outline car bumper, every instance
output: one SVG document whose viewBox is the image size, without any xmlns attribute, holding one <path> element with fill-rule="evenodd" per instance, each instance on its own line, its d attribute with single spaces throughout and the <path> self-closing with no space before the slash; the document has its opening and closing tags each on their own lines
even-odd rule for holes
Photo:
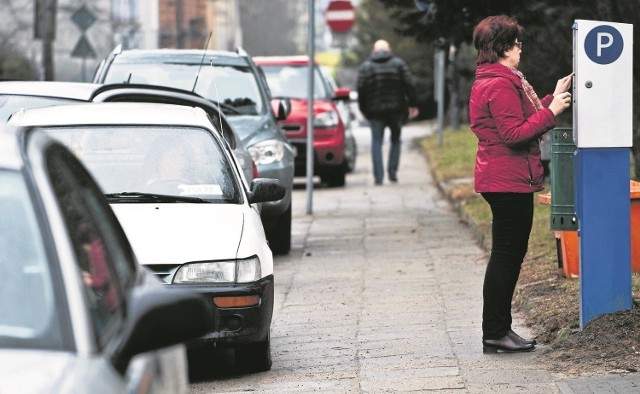
<svg viewBox="0 0 640 394">
<path fill-rule="evenodd" d="M 202 294 L 214 305 L 214 330 L 205 336 L 187 343 L 187 348 L 195 348 L 205 344 L 214 343 L 218 346 L 227 347 L 232 347 L 236 345 L 262 341 L 266 339 L 270 329 L 273 309 L 274 295 L 274 278 L 272 274 L 258 281 L 244 284 L 200 285 L 171 285 L 171 287 L 186 287 Z M 259 296 L 259 301 L 257 305 L 244 307 L 219 307 L 214 300 L 220 297 L 240 297 L 243 296 Z"/>
<path fill-rule="evenodd" d="M 331 170 L 342 167 L 345 163 L 345 148 L 344 143 L 337 145 L 333 144 L 329 144 L 324 141 L 314 141 L 314 173 L 320 173 L 327 169 Z M 306 175 L 306 169 L 307 145 L 306 141 L 295 140 L 291 142 L 296 148 L 299 154 L 296 156 L 295 171 L 295 176 L 302 176 Z"/>
</svg>

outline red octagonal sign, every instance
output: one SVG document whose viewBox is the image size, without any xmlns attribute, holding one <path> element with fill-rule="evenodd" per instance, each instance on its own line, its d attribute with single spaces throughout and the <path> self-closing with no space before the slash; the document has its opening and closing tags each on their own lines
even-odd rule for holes
<svg viewBox="0 0 640 394">
<path fill-rule="evenodd" d="M 338 33 L 348 32 L 352 27 L 355 21 L 355 10 L 350 0 L 331 0 L 325 12 L 325 18 L 328 25 L 331 30 Z"/>
</svg>

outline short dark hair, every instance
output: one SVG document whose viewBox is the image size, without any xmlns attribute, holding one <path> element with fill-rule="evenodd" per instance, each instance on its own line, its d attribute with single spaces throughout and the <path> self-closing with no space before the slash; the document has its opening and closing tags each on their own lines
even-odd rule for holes
<svg viewBox="0 0 640 394">
<path fill-rule="evenodd" d="M 513 46 L 516 39 L 520 40 L 524 28 L 514 19 L 504 15 L 490 16 L 484 19 L 477 24 L 473 31 L 473 43 L 478 52 L 476 60 L 477 65 L 485 63 L 496 63 L 500 58 L 504 57 L 504 52 L 508 51 Z"/>
</svg>

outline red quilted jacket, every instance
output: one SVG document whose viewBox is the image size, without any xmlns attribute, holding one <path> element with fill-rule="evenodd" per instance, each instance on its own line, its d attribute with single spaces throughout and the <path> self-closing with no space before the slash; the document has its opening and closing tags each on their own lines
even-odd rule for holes
<svg viewBox="0 0 640 394">
<path fill-rule="evenodd" d="M 512 192 L 523 193 L 543 190 L 543 170 L 540 160 L 539 138 L 555 126 L 555 117 L 548 107 L 553 99 L 553 95 L 548 95 L 540 100 L 543 107 L 538 113 L 525 94 L 520 79 L 507 67 L 499 63 L 479 65 L 476 70 L 476 78 L 471 92 L 469 110 L 471 128 L 478 138 L 478 147 L 474 175 L 476 192 Z"/>
</svg>

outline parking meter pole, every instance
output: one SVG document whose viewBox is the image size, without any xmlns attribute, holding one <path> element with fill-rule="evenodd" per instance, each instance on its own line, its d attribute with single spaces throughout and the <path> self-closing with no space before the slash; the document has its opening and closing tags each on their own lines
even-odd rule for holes
<svg viewBox="0 0 640 394">
<path fill-rule="evenodd" d="M 308 96 L 307 125 L 306 167 L 306 187 L 307 195 L 306 214 L 311 215 L 313 211 L 312 207 L 313 193 L 314 161 L 313 138 L 313 133 L 314 129 L 313 125 L 314 91 L 314 70 L 315 48 L 315 0 L 308 0 L 308 51 L 309 55 L 308 70 Z"/>
<path fill-rule="evenodd" d="M 578 219 L 580 288 L 580 324 L 581 330 L 594 318 L 604 314 L 630 309 L 632 305 L 631 278 L 630 211 L 629 183 L 630 177 L 629 149 L 632 139 L 632 72 L 633 26 L 628 24 L 583 20 L 576 20 L 574 27 L 573 51 L 574 55 L 573 105 L 574 139 L 577 147 L 574 159 L 575 199 L 576 215 Z"/>
<path fill-rule="evenodd" d="M 630 204 L 629 191 L 629 148 L 577 149 L 574 165 L 576 180 L 576 212 L 579 219 L 580 293 L 580 322 L 581 330 L 592 319 L 602 314 L 628 309 L 632 307 L 631 288 Z"/>
</svg>

